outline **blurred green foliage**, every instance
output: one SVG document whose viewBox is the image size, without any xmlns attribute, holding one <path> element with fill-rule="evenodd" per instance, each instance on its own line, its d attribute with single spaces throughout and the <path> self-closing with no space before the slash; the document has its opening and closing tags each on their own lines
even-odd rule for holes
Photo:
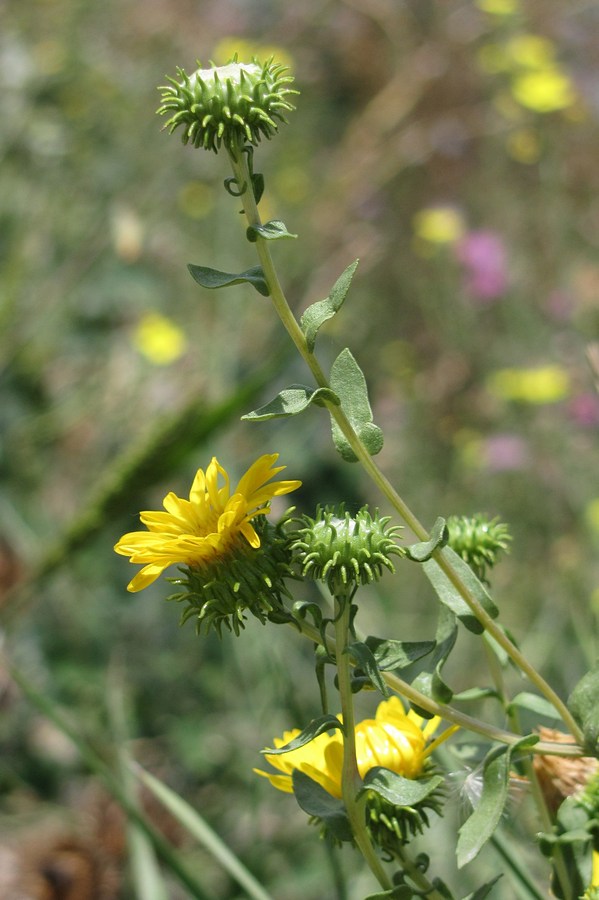
<svg viewBox="0 0 599 900">
<path fill-rule="evenodd" d="M 240 641 L 196 637 L 177 623 L 178 610 L 163 604 L 164 586 L 127 596 L 128 564 L 111 553 L 115 540 L 170 489 L 181 493 L 213 454 L 238 474 L 260 452 L 280 452 L 289 477 L 305 482 L 296 503 L 310 515 L 316 502 L 379 503 L 360 471 L 337 460 L 324 412 L 313 408 L 297 423 L 238 423 L 241 413 L 259 405 L 287 383 L 307 380 L 265 301 L 248 286 L 215 295 L 200 290 L 187 273 L 186 262 L 234 271 L 255 263 L 233 200 L 222 188 L 227 162 L 160 134 L 156 86 L 176 68 L 248 47 L 290 59 L 302 93 L 289 127 L 255 154 L 255 168 L 265 174 L 264 218 L 281 218 L 300 239 L 276 245 L 276 259 L 296 313 L 323 297 L 353 258 L 361 259 L 344 309 L 319 342 L 325 364 L 348 342 L 368 378 L 375 419 L 386 435 L 380 464 L 422 520 L 483 511 L 510 523 L 514 546 L 492 580 L 503 620 L 560 692 L 565 695 L 597 654 L 594 630 L 599 609 L 599 493 L 595 460 L 599 404 L 586 352 L 599 327 L 599 228 L 597 11 L 592 5 L 522 2 L 513 15 L 496 16 L 470 2 L 339 0 L 284 5 L 261 0 L 104 0 L 9 0 L 1 12 L 0 90 L 0 588 L 6 653 L 21 662 L 102 749 L 111 747 L 105 700 L 108 671 L 117 658 L 125 665 L 134 751 L 194 803 L 277 899 L 333 897 L 328 854 L 291 799 L 276 795 L 250 771 L 274 733 L 308 720 L 318 710 L 310 647 L 298 647 L 294 635 L 250 625 Z M 26 706 L 1 674 L 0 851 L 17 856 L 35 870 L 42 852 L 54 852 L 54 832 L 88 810 L 87 777 L 67 744 Z M 434 604 L 423 578 L 408 564 L 372 592 L 372 632 L 394 625 L 404 638 L 423 639 L 433 635 Z M 158 312 L 185 335 L 181 356 L 159 365 L 137 337 L 144 315 Z M 237 890 L 208 858 L 199 860 L 212 896 L 232 900 Z M 116 875 L 100 896 L 129 897 L 121 851 L 111 850 Z M 500 867 L 489 848 L 471 882 L 468 870 L 459 875 L 464 893 Z M 342 851 L 353 900 L 369 891 L 348 851 Z M 540 112 L 530 91 L 561 90 L 562 105 Z M 456 690 L 469 684 L 455 659 L 451 678 Z M 512 898 L 509 886 L 497 886 L 494 896 Z M 467 676 L 483 662 L 468 657 Z"/>
</svg>

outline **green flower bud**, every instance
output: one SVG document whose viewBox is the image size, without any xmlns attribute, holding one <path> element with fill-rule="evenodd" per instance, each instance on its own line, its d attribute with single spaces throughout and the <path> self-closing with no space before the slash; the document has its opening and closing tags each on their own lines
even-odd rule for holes
<svg viewBox="0 0 599 900">
<path fill-rule="evenodd" d="M 442 816 L 445 793 L 442 787 L 434 790 L 431 794 L 412 806 L 396 806 L 373 791 L 368 791 L 366 806 L 367 829 L 374 844 L 391 857 L 402 857 L 402 846 L 430 826 L 429 811 Z"/>
<path fill-rule="evenodd" d="M 449 536 L 448 544 L 472 569 L 481 581 L 486 582 L 486 576 L 487 568 L 492 568 L 496 563 L 500 552 L 508 552 L 510 543 L 512 539 L 507 525 L 500 522 L 498 518 L 490 519 L 484 515 L 479 513 L 470 517 L 466 516 L 450 516 L 447 521 Z"/>
<path fill-rule="evenodd" d="M 250 63 L 239 63 L 236 55 L 228 64 L 217 67 L 212 63 L 209 69 L 200 68 L 190 76 L 181 68 L 177 68 L 178 79 L 168 77 L 170 84 L 160 87 L 162 104 L 157 111 L 159 115 L 172 114 L 165 127 L 171 133 L 182 125 L 182 142 L 217 152 L 222 144 L 231 152 L 248 143 L 255 146 L 263 137 L 270 139 L 278 130 L 278 123 L 287 121 L 284 114 L 295 108 L 288 98 L 300 92 L 287 87 L 295 79 L 286 73 L 288 68 L 270 60 L 261 65 L 255 57 Z"/>
<path fill-rule="evenodd" d="M 339 585 L 346 586 L 364 584 L 379 580 L 384 568 L 395 572 L 390 556 L 395 555 L 401 556 L 405 553 L 395 542 L 395 537 L 402 527 L 398 526 L 387 527 L 391 517 L 380 517 L 377 509 L 372 517 L 365 506 L 352 518 L 341 504 L 338 508 L 318 507 L 314 519 L 304 516 L 294 520 L 294 534 L 290 535 L 292 552 L 303 576 L 326 582 L 333 594 Z"/>
<path fill-rule="evenodd" d="M 262 517 L 252 519 L 252 524 L 260 540 L 260 546 L 255 548 L 244 542 L 238 542 L 233 553 L 224 558 L 215 557 L 202 565 L 180 568 L 184 577 L 168 580 L 186 589 L 166 599 L 186 604 L 181 619 L 181 624 L 195 617 L 197 633 L 215 628 L 220 638 L 224 626 L 237 636 L 245 626 L 245 613 L 249 612 L 263 624 L 268 620 L 275 622 L 287 621 L 289 617 L 284 606 L 283 597 L 292 599 L 285 585 L 285 579 L 294 577 L 290 567 L 291 555 L 288 539 L 283 530 L 282 522 L 275 526 Z"/>
</svg>

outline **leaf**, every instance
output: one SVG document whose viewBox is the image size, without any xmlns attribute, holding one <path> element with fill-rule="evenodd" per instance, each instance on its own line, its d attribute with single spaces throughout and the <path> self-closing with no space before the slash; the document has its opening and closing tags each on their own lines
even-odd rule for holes
<svg viewBox="0 0 599 900">
<path fill-rule="evenodd" d="M 592 755 L 597 755 L 599 735 L 599 664 L 597 664 L 581 678 L 570 695 L 567 704 L 572 714 L 583 731 L 585 739 L 585 749 Z"/>
<path fill-rule="evenodd" d="M 444 547 L 447 543 L 449 533 L 445 519 L 438 517 L 431 531 L 429 540 L 425 542 L 420 542 L 412 545 L 406 549 L 406 554 L 408 558 L 416 562 L 423 563 L 429 560 L 436 549 Z"/>
<path fill-rule="evenodd" d="M 248 227 L 246 231 L 247 238 L 250 242 L 255 243 L 259 236 L 265 240 L 292 239 L 297 238 L 297 235 L 288 232 L 284 223 L 279 220 L 273 220 L 258 226 L 253 225 Z"/>
<path fill-rule="evenodd" d="M 314 348 L 316 336 L 321 326 L 338 312 L 344 301 L 359 261 L 357 259 L 349 265 L 335 283 L 328 297 L 321 301 L 316 302 L 307 308 L 301 317 L 300 324 L 305 336 L 308 347 L 311 352 Z"/>
<path fill-rule="evenodd" d="M 435 641 L 414 642 L 390 640 L 369 636 L 365 639 L 365 643 L 372 652 L 381 671 L 389 671 L 405 668 L 433 651 L 436 645 Z"/>
<path fill-rule="evenodd" d="M 331 371 L 330 386 L 340 399 L 342 408 L 370 455 L 375 455 L 383 448 L 383 435 L 381 429 L 373 423 L 372 413 L 368 397 L 366 382 L 362 372 L 351 352 L 346 348 L 339 355 L 333 364 Z M 357 458 L 347 439 L 335 421 L 332 418 L 332 430 L 333 440 L 339 453 L 346 461 L 355 462 Z"/>
<path fill-rule="evenodd" d="M 504 874 L 502 872 L 493 879 L 467 895 L 463 900 L 483 900 L 487 897 L 494 886 Z"/>
<path fill-rule="evenodd" d="M 506 709 L 507 714 L 511 713 L 514 708 L 521 708 L 529 710 L 539 715 L 552 719 L 558 719 L 560 716 L 552 705 L 544 698 L 529 692 L 521 692 L 511 700 Z"/>
<path fill-rule="evenodd" d="M 354 642 L 347 647 L 349 653 L 361 670 L 363 670 L 368 680 L 385 698 L 389 698 L 390 694 L 389 689 L 383 680 L 375 657 L 371 649 L 363 642 Z"/>
<path fill-rule="evenodd" d="M 528 748 L 538 741 L 538 736 L 528 735 L 512 745 L 503 745 L 490 751 L 485 760 L 483 770 L 483 784 L 480 802 L 471 815 L 460 828 L 456 852 L 458 868 L 462 867 L 473 860 L 493 834 L 499 823 L 508 795 L 511 760 L 514 752 Z"/>
<path fill-rule="evenodd" d="M 297 416 L 312 404 L 324 406 L 326 402 L 339 405 L 340 401 L 336 394 L 328 388 L 311 389 L 302 385 L 293 385 L 281 391 L 276 397 L 260 408 L 242 416 L 242 420 L 255 421 L 265 421 L 270 419 Z"/>
<path fill-rule="evenodd" d="M 453 695 L 453 701 L 470 701 L 490 698 L 501 699 L 500 694 L 494 689 L 489 687 L 483 688 L 474 687 Z"/>
<path fill-rule="evenodd" d="M 458 630 L 455 616 L 446 607 L 442 606 L 439 611 L 439 617 L 437 626 L 435 648 L 431 662 L 431 670 L 421 672 L 411 685 L 425 695 L 442 703 L 449 703 L 454 693 L 441 677 L 441 671 L 456 641 Z M 418 709 L 419 714 L 431 717 L 425 711 Z"/>
<path fill-rule="evenodd" d="M 352 830 L 346 815 L 343 801 L 333 797 L 319 784 L 297 769 L 292 772 L 293 789 L 297 802 L 304 812 L 321 820 L 339 841 L 353 841 Z"/>
<path fill-rule="evenodd" d="M 342 724 L 339 719 L 331 715 L 326 715 L 314 720 L 295 738 L 282 747 L 277 749 L 266 749 L 260 752 L 270 755 L 280 755 L 298 749 L 311 741 L 320 734 L 334 729 L 338 729 L 342 730 Z"/>
<path fill-rule="evenodd" d="M 383 767 L 374 767 L 367 772 L 357 796 L 361 796 L 367 791 L 373 791 L 396 807 L 412 807 L 421 802 L 437 790 L 444 780 L 443 775 L 436 775 L 426 779 L 409 779 Z"/>
<path fill-rule="evenodd" d="M 467 629 L 474 633 L 480 634 L 484 631 L 483 627 L 457 589 L 442 570 L 433 558 L 423 563 L 423 569 L 439 598 L 462 622 Z M 485 588 L 468 565 L 450 547 L 445 547 L 441 552 L 443 556 L 450 564 L 460 579 L 489 615 L 494 618 L 498 615 L 498 611 Z"/>
<path fill-rule="evenodd" d="M 254 266 L 244 272 L 237 274 L 228 273 L 206 267 L 188 264 L 188 269 L 194 280 L 203 287 L 212 290 L 244 283 L 249 283 L 262 295 L 266 297 L 271 294 L 261 266 Z"/>
</svg>

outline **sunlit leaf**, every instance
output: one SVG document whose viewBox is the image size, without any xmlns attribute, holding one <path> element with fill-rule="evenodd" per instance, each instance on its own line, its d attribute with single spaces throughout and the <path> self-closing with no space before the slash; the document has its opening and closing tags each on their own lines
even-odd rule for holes
<svg viewBox="0 0 599 900">
<path fill-rule="evenodd" d="M 244 415 L 240 418 L 249 421 L 264 421 L 276 418 L 281 418 L 295 416 L 306 410 L 312 404 L 324 406 L 326 402 L 339 406 L 340 400 L 333 391 L 327 388 L 311 389 L 302 385 L 293 385 L 281 391 L 276 397 L 260 408 Z"/>
<path fill-rule="evenodd" d="M 519 708 L 526 709 L 542 716 L 552 719 L 559 719 L 560 715 L 551 704 L 544 698 L 529 692 L 521 692 L 512 699 L 505 712 L 509 713 L 515 708 Z"/>
<path fill-rule="evenodd" d="M 421 778 L 415 779 L 406 778 L 388 769 L 381 767 L 374 767 L 367 772 L 364 778 L 363 785 L 358 793 L 358 797 L 371 790 L 396 807 L 411 807 L 422 802 L 441 786 L 444 780 L 443 775 L 436 775 L 426 779 Z"/>
<path fill-rule="evenodd" d="M 246 233 L 248 240 L 254 244 L 259 236 L 265 240 L 294 239 L 298 236 L 288 232 L 284 223 L 279 220 L 273 220 L 261 225 L 252 225 L 247 228 Z"/>
<path fill-rule="evenodd" d="M 331 369 L 330 386 L 340 399 L 343 410 L 370 455 L 375 455 L 383 448 L 383 435 L 381 429 L 373 423 L 372 413 L 368 397 L 367 385 L 363 373 L 350 351 L 346 348 L 338 356 Z M 346 461 L 355 462 L 357 458 L 347 439 L 333 418 L 332 427 L 333 440 L 339 453 Z"/>
<path fill-rule="evenodd" d="M 317 334 L 321 326 L 338 312 L 344 301 L 348 291 L 358 263 L 356 259 L 342 274 L 336 282 L 327 298 L 321 301 L 316 302 L 307 308 L 301 317 L 300 324 L 305 336 L 308 348 L 313 351 Z"/>
</svg>

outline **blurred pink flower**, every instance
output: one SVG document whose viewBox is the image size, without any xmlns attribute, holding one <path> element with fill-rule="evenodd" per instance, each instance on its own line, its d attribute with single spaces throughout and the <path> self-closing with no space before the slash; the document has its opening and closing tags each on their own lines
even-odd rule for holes
<svg viewBox="0 0 599 900">
<path fill-rule="evenodd" d="M 567 407 L 569 415 L 579 426 L 592 428 L 599 425 L 599 398 L 596 394 L 589 392 L 584 392 L 571 398 Z"/>
<path fill-rule="evenodd" d="M 511 471 L 525 468 L 530 458 L 529 448 L 527 442 L 516 434 L 500 433 L 486 438 L 482 450 L 483 459 L 485 467 L 492 471 Z"/>
<path fill-rule="evenodd" d="M 466 234 L 456 246 L 456 255 L 464 270 L 466 291 L 475 299 L 485 302 L 495 300 L 504 294 L 508 285 L 507 263 L 505 246 L 500 236 L 491 230 L 475 230 Z"/>
</svg>

